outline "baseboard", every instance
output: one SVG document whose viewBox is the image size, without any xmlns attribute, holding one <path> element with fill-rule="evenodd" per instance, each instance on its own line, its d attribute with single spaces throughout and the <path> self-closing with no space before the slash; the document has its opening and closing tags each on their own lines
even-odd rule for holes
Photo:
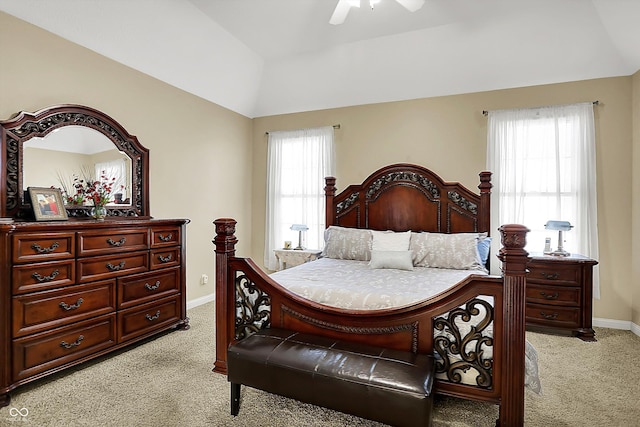
<svg viewBox="0 0 640 427">
<path fill-rule="evenodd" d="M 593 318 L 593 326 L 598 327 L 609 328 L 614 329 L 629 330 L 640 337 L 640 326 L 630 321 L 625 321 L 609 319 L 597 318 Z"/>
<path fill-rule="evenodd" d="M 187 301 L 187 310 L 211 302 L 215 300 L 215 293 L 211 293 L 213 294 L 206 295 L 202 297 L 193 300 Z"/>
</svg>

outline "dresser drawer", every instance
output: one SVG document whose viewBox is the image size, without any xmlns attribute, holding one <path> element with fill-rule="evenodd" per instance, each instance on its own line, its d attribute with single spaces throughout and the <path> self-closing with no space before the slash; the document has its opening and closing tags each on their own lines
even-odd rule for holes
<svg viewBox="0 0 640 427">
<path fill-rule="evenodd" d="M 540 285 L 533 283 L 527 283 L 526 290 L 527 303 L 533 303 L 557 305 L 580 306 L 581 298 L 581 288 L 577 287 L 559 286 L 550 286 Z"/>
<path fill-rule="evenodd" d="M 71 232 L 45 232 L 41 233 L 18 233 L 13 236 L 13 245 L 12 255 L 14 263 L 36 262 L 52 260 L 69 259 L 75 257 L 75 233 Z"/>
<path fill-rule="evenodd" d="M 152 333 L 162 328 L 178 322 L 180 318 L 180 299 L 179 294 L 174 297 L 172 297 L 128 309 L 118 312 L 118 342 L 122 342 L 139 336 Z"/>
<path fill-rule="evenodd" d="M 527 283 L 531 282 L 538 283 L 545 283 L 557 285 L 578 286 L 579 280 L 580 269 L 573 265 L 565 265 L 558 263 L 546 263 L 543 265 L 536 264 L 535 262 L 530 262 L 528 266 L 529 272 L 527 276 Z"/>
<path fill-rule="evenodd" d="M 143 250 L 148 249 L 149 245 L 148 241 L 149 235 L 146 228 L 141 229 L 119 230 L 84 231 L 78 232 L 78 256 L 89 256 L 103 254 L 110 254 L 116 252 Z"/>
<path fill-rule="evenodd" d="M 12 283 L 13 293 L 18 294 L 56 288 L 73 284 L 75 281 L 75 260 L 66 260 L 64 261 L 58 261 L 37 263 L 22 265 L 15 265 L 12 270 Z"/>
<path fill-rule="evenodd" d="M 151 230 L 151 247 L 173 246 L 181 244 L 181 227 L 153 227 Z"/>
<path fill-rule="evenodd" d="M 68 324 L 100 315 L 114 312 L 116 308 L 116 289 L 115 280 L 101 282 L 75 286 L 59 290 L 39 292 L 13 298 L 13 329 L 14 337 L 19 337 Z"/>
<path fill-rule="evenodd" d="M 115 314 L 109 314 L 54 330 L 17 339 L 13 341 L 13 378 L 15 382 L 22 379 L 92 355 L 99 351 L 106 349 L 114 345 L 116 336 Z"/>
<path fill-rule="evenodd" d="M 526 306 L 526 322 L 550 327 L 567 328 L 575 328 L 579 327 L 580 317 L 580 307 L 566 307 L 528 303 Z"/>
<path fill-rule="evenodd" d="M 162 297 L 177 294 L 180 290 L 180 268 L 172 268 L 163 271 L 133 275 L 118 279 L 118 308 L 126 308 L 146 302 L 156 300 Z"/>
<path fill-rule="evenodd" d="M 181 248 L 179 247 L 170 248 L 158 249 L 151 251 L 150 258 L 150 269 L 153 270 L 180 265 Z"/>
<path fill-rule="evenodd" d="M 79 282 L 85 282 L 121 276 L 136 273 L 148 271 L 148 261 L 149 255 L 147 251 L 142 252 L 125 253 L 108 256 L 103 256 L 81 259 L 77 261 L 77 276 Z"/>
</svg>

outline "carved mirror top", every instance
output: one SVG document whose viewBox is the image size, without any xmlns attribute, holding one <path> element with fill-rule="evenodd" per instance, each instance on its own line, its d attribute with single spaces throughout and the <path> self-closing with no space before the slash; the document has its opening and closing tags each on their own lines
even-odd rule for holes
<svg viewBox="0 0 640 427">
<path fill-rule="evenodd" d="M 131 171 L 129 195 L 131 200 L 125 205 L 107 205 L 108 215 L 115 216 L 128 216 L 149 217 L 148 184 L 148 149 L 141 145 L 135 136 L 129 134 L 120 124 L 104 113 L 95 109 L 79 105 L 65 104 L 46 108 L 34 113 L 21 112 L 11 119 L 0 122 L 0 134 L 2 146 L 0 154 L 2 158 L 2 190 L 0 194 L 0 217 L 24 218 L 29 216 L 31 210 L 29 198 L 24 195 L 23 181 L 24 153 L 23 144 L 33 138 L 41 138 L 60 128 L 67 126 L 83 126 L 96 130 L 108 138 L 117 150 L 121 152 L 130 159 Z M 89 217 L 90 206 L 67 207 L 69 217 Z"/>
</svg>

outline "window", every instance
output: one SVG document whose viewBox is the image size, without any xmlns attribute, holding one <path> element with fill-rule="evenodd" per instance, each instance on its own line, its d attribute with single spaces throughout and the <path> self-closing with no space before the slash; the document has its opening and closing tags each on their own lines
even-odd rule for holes
<svg viewBox="0 0 640 427">
<path fill-rule="evenodd" d="M 285 241 L 292 241 L 294 248 L 298 243 L 299 232 L 290 230 L 291 224 L 306 224 L 309 229 L 303 233 L 303 246 L 321 250 L 324 242 L 323 235 L 325 227 L 324 178 L 335 174 L 334 167 L 333 127 L 327 127 L 269 133 L 268 148 L 265 251 L 264 260 L 265 266 L 272 270 L 276 270 L 276 260 L 272 250 L 283 247 Z"/>
<path fill-rule="evenodd" d="M 552 250 L 557 247 L 558 232 L 545 230 L 544 225 L 549 220 L 569 221 L 575 228 L 563 233 L 565 250 L 594 258 L 598 257 L 595 145 L 593 107 L 591 102 L 573 105 L 489 112 L 487 165 L 493 174 L 494 190 L 492 196 L 492 230 L 505 223 L 521 223 L 532 231 L 528 234 L 526 249 L 530 252 L 543 252 L 546 237 L 551 238 Z M 599 298 L 598 281 L 594 276 L 594 297 Z"/>
</svg>

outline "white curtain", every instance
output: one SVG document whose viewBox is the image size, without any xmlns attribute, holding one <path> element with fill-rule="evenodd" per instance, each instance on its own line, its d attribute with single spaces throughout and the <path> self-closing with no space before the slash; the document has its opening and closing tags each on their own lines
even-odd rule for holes
<svg viewBox="0 0 640 427">
<path fill-rule="evenodd" d="M 526 109 L 491 111 L 488 115 L 488 140 L 487 167 L 493 172 L 492 215 L 492 230 L 505 223 L 521 223 L 532 230 L 527 237 L 527 251 L 532 252 L 543 252 L 546 237 L 551 238 L 552 249 L 557 247 L 558 232 L 543 229 L 547 220 L 558 220 L 569 221 L 574 227 L 571 231 L 563 232 L 564 250 L 598 259 L 596 172 L 594 116 L 592 103 L 577 104 Z M 596 299 L 600 297 L 598 271 L 594 269 L 593 294 Z"/>
<path fill-rule="evenodd" d="M 310 228 L 302 233 L 304 248 L 322 249 L 324 242 L 323 236 L 325 223 L 324 177 L 335 175 L 335 154 L 333 138 L 334 132 L 332 126 L 318 128 L 270 132 L 268 139 L 267 186 L 266 197 L 266 230 L 264 254 L 264 265 L 271 270 L 276 270 L 276 261 L 273 250 L 283 247 L 285 241 L 291 241 L 294 248 L 298 245 L 299 232 L 290 230 L 291 224 L 305 224 Z"/>
</svg>

